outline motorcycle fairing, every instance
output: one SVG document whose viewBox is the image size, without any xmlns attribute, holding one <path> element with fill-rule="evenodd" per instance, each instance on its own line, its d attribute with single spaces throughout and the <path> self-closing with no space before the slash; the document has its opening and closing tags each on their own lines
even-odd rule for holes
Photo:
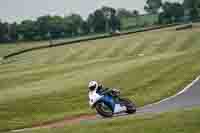
<svg viewBox="0 0 200 133">
<path fill-rule="evenodd" d="M 89 104 L 92 108 L 94 104 L 100 100 L 103 96 L 104 95 L 100 95 L 95 91 L 90 91 L 89 94 Z"/>
</svg>

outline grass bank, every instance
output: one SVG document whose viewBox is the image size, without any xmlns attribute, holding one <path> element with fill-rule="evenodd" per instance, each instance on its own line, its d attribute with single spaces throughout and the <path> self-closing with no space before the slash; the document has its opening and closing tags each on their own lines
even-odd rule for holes
<svg viewBox="0 0 200 133">
<path fill-rule="evenodd" d="M 110 120 L 84 121 L 76 125 L 68 125 L 64 128 L 46 129 L 35 129 L 31 131 L 18 132 L 21 133 L 95 133 L 116 133 L 114 132 L 122 133 L 126 132 L 127 133 L 131 133 L 135 132 L 140 133 L 189 133 L 199 133 L 200 127 L 199 128 L 200 122 L 200 110 L 199 108 L 196 108 L 192 109 L 188 109 L 165 113 L 155 115 L 155 114 L 143 116 L 132 116 L 120 118 L 115 118 Z"/>
<path fill-rule="evenodd" d="M 136 101 L 137 107 L 157 101 L 172 95 L 179 91 L 186 85 L 192 81 L 200 72 L 200 64 L 199 59 L 200 55 L 199 38 L 200 29 L 196 29 L 181 31 L 176 31 L 172 29 L 168 30 L 164 30 L 154 31 L 119 37 L 86 42 L 73 45 L 58 47 L 50 49 L 45 49 L 24 54 L 10 58 L 6 64 L 0 65 L 0 131 L 25 127 L 29 127 L 36 123 L 63 118 L 65 116 L 69 116 L 92 113 L 88 106 L 87 87 L 88 81 L 94 79 L 101 81 L 108 87 L 114 87 L 121 88 L 122 94 L 127 97 Z"/>
</svg>

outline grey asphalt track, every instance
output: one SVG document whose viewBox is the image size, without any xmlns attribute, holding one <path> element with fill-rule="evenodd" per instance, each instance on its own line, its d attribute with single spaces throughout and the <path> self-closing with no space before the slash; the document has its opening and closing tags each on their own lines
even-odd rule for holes
<svg viewBox="0 0 200 133">
<path fill-rule="evenodd" d="M 138 109 L 135 115 L 141 115 L 151 113 L 158 113 L 165 112 L 177 109 L 187 108 L 191 107 L 200 106 L 200 76 L 197 78 L 190 84 L 180 92 L 177 94 L 161 101 L 159 102 L 148 105 L 138 108 Z M 14 130 L 11 132 L 16 132 L 30 130 L 38 128 L 43 128 L 62 127 L 69 123 L 75 122 L 76 123 L 92 122 L 96 120 L 102 119 L 102 117 L 98 115 L 91 115 L 91 116 L 86 118 L 80 116 L 80 117 L 69 120 L 63 120 L 55 122 L 52 122 L 48 124 L 40 125 L 35 127 L 22 129 Z M 121 114 L 119 115 L 115 115 L 119 117 L 127 116 L 127 114 Z"/>
<path fill-rule="evenodd" d="M 185 108 L 196 106 L 200 106 L 200 77 L 199 77 L 190 84 L 181 92 L 176 95 L 166 99 L 160 102 L 154 104 L 148 105 L 145 106 L 138 109 L 137 113 L 155 113 L 164 112 L 176 109 Z"/>
</svg>

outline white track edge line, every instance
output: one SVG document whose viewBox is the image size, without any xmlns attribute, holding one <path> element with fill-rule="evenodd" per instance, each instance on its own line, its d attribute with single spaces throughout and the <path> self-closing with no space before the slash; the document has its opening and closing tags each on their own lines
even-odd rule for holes
<svg viewBox="0 0 200 133">
<path fill-rule="evenodd" d="M 185 92 L 191 87 L 199 80 L 200 80 L 200 74 L 198 77 L 189 84 L 182 90 L 176 94 L 167 98 L 157 102 L 150 104 L 149 104 L 143 107 L 146 107 L 151 106 L 162 103 L 163 102 L 171 99 L 178 96 L 179 95 L 180 95 Z M 31 130 L 35 129 L 39 129 L 39 127 L 35 127 L 37 128 L 26 128 L 22 129 L 12 130 L 9 132 L 17 132 Z"/>
<path fill-rule="evenodd" d="M 200 74 L 198 77 L 189 84 L 182 90 L 176 94 L 172 96 L 169 97 L 157 102 L 150 104 L 147 105 L 140 108 L 151 106 L 156 105 L 171 99 L 176 97 L 186 92 L 187 90 L 188 92 L 188 89 L 194 85 L 199 79 L 200 81 Z"/>
</svg>

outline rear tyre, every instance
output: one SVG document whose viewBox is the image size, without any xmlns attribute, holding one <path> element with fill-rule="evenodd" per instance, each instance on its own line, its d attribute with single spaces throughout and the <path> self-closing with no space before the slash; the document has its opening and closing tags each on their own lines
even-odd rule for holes
<svg viewBox="0 0 200 133">
<path fill-rule="evenodd" d="M 107 106 L 103 103 L 97 103 L 95 107 L 97 112 L 99 112 L 97 113 L 104 117 L 112 117 L 113 115 L 113 111 Z"/>
<path fill-rule="evenodd" d="M 125 105 L 127 109 L 126 113 L 131 114 L 135 113 L 136 111 L 136 105 L 134 104 L 135 103 L 128 99 L 120 99 L 121 104 Z"/>
</svg>

